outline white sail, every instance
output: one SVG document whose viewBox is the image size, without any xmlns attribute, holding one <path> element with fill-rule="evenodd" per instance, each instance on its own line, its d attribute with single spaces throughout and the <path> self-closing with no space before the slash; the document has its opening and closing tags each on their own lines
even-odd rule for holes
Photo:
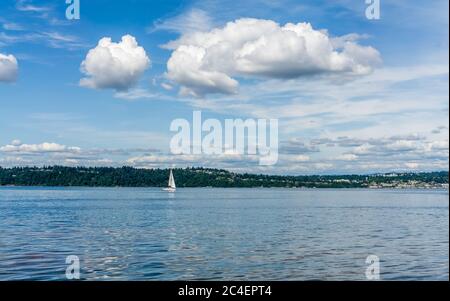
<svg viewBox="0 0 450 301">
<path fill-rule="evenodd" d="M 175 189 L 176 188 L 175 181 L 172 170 L 170 170 L 170 174 L 169 178 L 168 187 L 171 188 Z"/>
</svg>

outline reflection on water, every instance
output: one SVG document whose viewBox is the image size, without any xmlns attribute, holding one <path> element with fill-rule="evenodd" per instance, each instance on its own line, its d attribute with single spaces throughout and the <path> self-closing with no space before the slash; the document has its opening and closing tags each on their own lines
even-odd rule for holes
<svg viewBox="0 0 450 301">
<path fill-rule="evenodd" d="M 82 279 L 95 280 L 256 280 L 365 280 L 366 256 L 373 254 L 381 259 L 381 278 L 388 280 L 449 280 L 449 191 L 404 190 L 400 191 L 374 190 L 311 190 L 289 189 L 178 189 L 176 194 L 169 194 L 158 189 L 132 188 L 97 189 L 87 188 L 0 188 L 0 280 L 65 280 L 66 260 L 67 255 L 76 255 L 80 258 Z"/>
</svg>

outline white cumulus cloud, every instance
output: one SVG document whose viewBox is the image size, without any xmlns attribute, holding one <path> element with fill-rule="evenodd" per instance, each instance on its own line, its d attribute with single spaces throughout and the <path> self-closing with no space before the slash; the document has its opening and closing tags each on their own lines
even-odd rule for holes
<svg viewBox="0 0 450 301">
<path fill-rule="evenodd" d="M 16 58 L 12 55 L 7 55 L 0 53 L 0 82 L 12 82 L 16 80 L 18 73 L 18 63 Z"/>
<path fill-rule="evenodd" d="M 50 143 L 46 142 L 39 144 L 23 144 L 18 140 L 14 140 L 9 144 L 4 146 L 0 146 L 0 152 L 5 153 L 59 153 L 63 152 L 74 153 L 78 153 L 82 150 L 78 147 L 70 147 L 63 145 L 55 143 Z"/>
<path fill-rule="evenodd" d="M 135 38 L 130 35 L 124 35 L 119 43 L 112 42 L 111 38 L 106 37 L 101 39 L 96 47 L 90 50 L 81 65 L 81 70 L 87 77 L 80 79 L 80 85 L 84 87 L 100 89 L 114 89 L 118 91 L 122 91 L 127 90 L 136 84 L 146 69 L 150 67 L 151 62 L 144 48 L 139 46 Z"/>
<path fill-rule="evenodd" d="M 202 96 L 209 93 L 224 93 L 229 94 L 236 93 L 239 85 L 238 81 L 232 77 L 255 78 L 270 78 L 287 79 L 313 75 L 334 73 L 356 75 L 369 74 L 381 60 L 379 52 L 372 47 L 359 45 L 354 35 L 347 35 L 339 39 L 330 37 L 326 30 L 314 30 L 310 23 L 286 24 L 282 26 L 271 20 L 244 18 L 228 23 L 222 28 L 216 28 L 207 32 L 193 32 L 182 35 L 178 40 L 170 42 L 163 47 L 174 50 L 167 64 L 167 77 L 182 86 L 181 93 Z"/>
</svg>

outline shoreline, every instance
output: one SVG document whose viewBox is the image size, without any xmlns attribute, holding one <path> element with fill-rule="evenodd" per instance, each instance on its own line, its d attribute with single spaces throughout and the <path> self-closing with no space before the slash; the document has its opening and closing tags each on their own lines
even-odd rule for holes
<svg viewBox="0 0 450 301">
<path fill-rule="evenodd" d="M 178 188 L 260 188 L 333 189 L 354 189 L 358 188 L 371 189 L 448 189 L 449 175 L 448 171 L 425 172 L 419 173 L 394 173 L 355 175 L 272 175 L 241 173 L 236 173 L 220 169 L 196 168 L 172 169 L 139 169 L 128 167 L 117 168 L 107 167 L 75 167 L 53 166 L 47 167 L 0 168 L 0 186 L 6 186 L 13 187 L 18 186 L 29 187 L 33 186 L 54 187 L 137 187 L 160 188 L 167 187 L 170 174 L 173 170 L 173 176 Z"/>
<path fill-rule="evenodd" d="M 398 191 L 405 190 L 449 190 L 449 187 L 381 187 L 377 188 L 371 187 L 221 187 L 199 186 L 195 186 L 191 187 L 177 187 L 177 191 L 179 189 L 280 189 L 303 190 L 400 190 Z M 165 187 L 153 186 L 54 186 L 32 185 L 0 185 L 0 188 L 105 188 L 103 189 L 110 188 L 129 188 L 146 189 L 144 188 L 161 189 Z"/>
</svg>

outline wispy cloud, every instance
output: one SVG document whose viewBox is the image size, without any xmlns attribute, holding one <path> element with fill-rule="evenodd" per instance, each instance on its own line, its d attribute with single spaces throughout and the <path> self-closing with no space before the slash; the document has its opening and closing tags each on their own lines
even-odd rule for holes
<svg viewBox="0 0 450 301">
<path fill-rule="evenodd" d="M 25 30 L 25 27 L 17 23 L 3 23 L 2 26 L 3 29 L 9 31 L 20 31 Z"/>
<path fill-rule="evenodd" d="M 49 6 L 43 6 L 35 5 L 29 0 L 17 0 L 16 3 L 16 9 L 23 12 L 33 12 L 38 13 L 47 12 L 51 10 L 51 7 Z"/>
<path fill-rule="evenodd" d="M 199 32 L 204 32 L 210 30 L 214 25 L 214 20 L 209 16 L 207 12 L 201 9 L 193 8 L 176 16 L 163 19 L 156 21 L 150 26 L 147 28 L 147 32 L 150 33 L 158 31 L 168 31 L 182 34 L 186 34 L 201 31 Z"/>
<path fill-rule="evenodd" d="M 87 44 L 83 43 L 79 38 L 73 35 L 69 35 L 54 31 L 44 32 L 46 31 L 26 31 L 28 32 L 23 32 L 11 34 L 11 33 L 0 32 L 0 43 L 3 43 L 7 45 L 22 43 L 42 44 L 52 48 L 63 48 L 69 50 L 76 50 L 82 48 L 87 48 Z"/>
</svg>

